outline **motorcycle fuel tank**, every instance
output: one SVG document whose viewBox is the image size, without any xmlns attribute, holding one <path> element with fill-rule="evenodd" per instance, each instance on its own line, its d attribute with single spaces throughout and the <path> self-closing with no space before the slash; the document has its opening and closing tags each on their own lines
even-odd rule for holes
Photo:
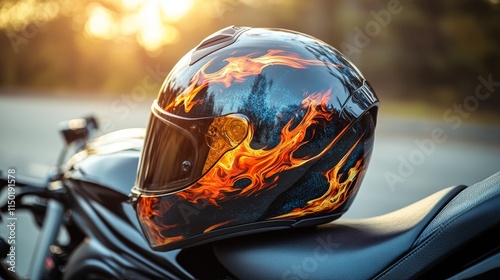
<svg viewBox="0 0 500 280">
<path fill-rule="evenodd" d="M 109 188 L 124 195 L 128 195 L 135 181 L 137 170 L 138 162 L 144 138 L 145 130 L 141 128 L 135 128 L 121 130 L 101 136 L 89 141 L 84 148 L 72 156 L 68 161 L 65 168 L 65 178 L 93 183 Z"/>
</svg>

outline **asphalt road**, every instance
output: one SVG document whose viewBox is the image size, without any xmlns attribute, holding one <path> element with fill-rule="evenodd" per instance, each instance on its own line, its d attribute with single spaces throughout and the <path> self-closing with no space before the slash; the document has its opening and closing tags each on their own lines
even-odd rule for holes
<svg viewBox="0 0 500 280">
<path fill-rule="evenodd" d="M 386 115 L 382 110 L 378 123 L 372 160 L 357 198 L 348 212 L 342 218 L 362 218 L 383 214 L 407 205 L 448 186 L 459 184 L 470 185 L 500 170 L 500 124 L 494 125 L 472 124 L 459 117 L 433 120 L 409 118 Z M 50 168 L 56 161 L 58 153 L 63 144 L 62 138 L 58 133 L 58 123 L 63 120 L 94 114 L 100 119 L 103 133 L 125 128 L 146 126 L 149 114 L 149 109 L 152 99 L 124 95 L 110 98 L 61 97 L 0 95 L 0 169 L 4 178 L 8 168 L 15 168 L 19 179 L 35 183 L 42 183 Z M 32 230 L 30 217 L 20 213 L 16 239 L 20 240 L 19 265 L 21 271 L 25 271 L 29 264 L 29 256 L 36 242 L 36 231 Z M 5 236 L 8 230 L 1 224 L 0 235 Z"/>
</svg>

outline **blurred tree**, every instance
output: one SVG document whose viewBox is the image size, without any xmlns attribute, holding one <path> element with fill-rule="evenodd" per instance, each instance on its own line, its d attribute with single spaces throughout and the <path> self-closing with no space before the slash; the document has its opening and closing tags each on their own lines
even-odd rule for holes
<svg viewBox="0 0 500 280">
<path fill-rule="evenodd" d="M 104 93 L 129 92 L 142 83 L 147 75 L 154 75 L 157 89 L 161 84 L 161 75 L 165 75 L 177 60 L 203 38 L 221 28 L 230 25 L 286 28 L 310 34 L 321 39 L 345 52 L 358 66 L 375 87 L 380 97 L 398 100 L 420 100 L 427 103 L 446 106 L 462 100 L 473 93 L 478 83 L 477 77 L 491 75 L 494 81 L 500 80 L 500 6 L 498 0 L 446 0 L 442 1 L 354 0 L 313 0 L 309 1 L 293 0 L 216 0 L 212 1 L 192 0 L 179 1 L 173 0 L 3 0 L 0 7 L 0 88 L 35 88 L 50 91 L 84 91 L 88 93 Z M 500 95 L 494 94 L 485 105 L 494 111 L 500 102 Z M 158 90 L 148 86 L 152 96 Z M 358 49 L 347 49 L 348 44 Z"/>
<path fill-rule="evenodd" d="M 407 91 L 410 97 L 436 102 L 442 102 L 447 106 L 451 101 L 460 102 L 467 96 L 473 94 L 478 82 L 477 77 L 481 75 L 486 76 L 492 74 L 495 80 L 500 80 L 500 36 L 500 6 L 489 1 L 448 0 L 446 1 L 419 1 L 414 3 L 413 11 L 404 11 L 404 16 L 398 17 L 395 32 L 395 42 L 404 54 L 399 61 L 397 68 L 404 69 L 398 77 L 407 85 Z M 494 110 L 499 100 L 497 95 L 492 97 L 492 101 L 484 104 Z"/>
</svg>

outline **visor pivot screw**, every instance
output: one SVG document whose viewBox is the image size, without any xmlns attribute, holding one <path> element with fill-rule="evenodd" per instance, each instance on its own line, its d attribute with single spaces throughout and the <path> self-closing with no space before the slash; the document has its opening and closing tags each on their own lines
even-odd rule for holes
<svg viewBox="0 0 500 280">
<path fill-rule="evenodd" d="M 192 164 L 191 166 L 191 162 L 187 161 L 183 161 L 181 165 L 182 172 L 183 171 L 188 172 L 191 168 Z"/>
</svg>

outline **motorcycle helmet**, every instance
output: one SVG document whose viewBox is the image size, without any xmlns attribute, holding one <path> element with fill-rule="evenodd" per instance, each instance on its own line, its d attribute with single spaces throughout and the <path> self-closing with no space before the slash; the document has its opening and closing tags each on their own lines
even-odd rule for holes
<svg viewBox="0 0 500 280">
<path fill-rule="evenodd" d="M 180 60 L 167 76 L 152 107 L 136 181 L 132 193 L 138 218 L 147 239 L 153 249 L 163 251 L 196 245 L 232 236 L 264 231 L 321 224 L 337 219 L 348 209 L 357 193 L 369 162 L 372 149 L 377 110 L 379 102 L 373 90 L 354 65 L 341 53 L 322 41 L 301 33 L 279 29 L 228 27 L 209 36 Z"/>
</svg>

